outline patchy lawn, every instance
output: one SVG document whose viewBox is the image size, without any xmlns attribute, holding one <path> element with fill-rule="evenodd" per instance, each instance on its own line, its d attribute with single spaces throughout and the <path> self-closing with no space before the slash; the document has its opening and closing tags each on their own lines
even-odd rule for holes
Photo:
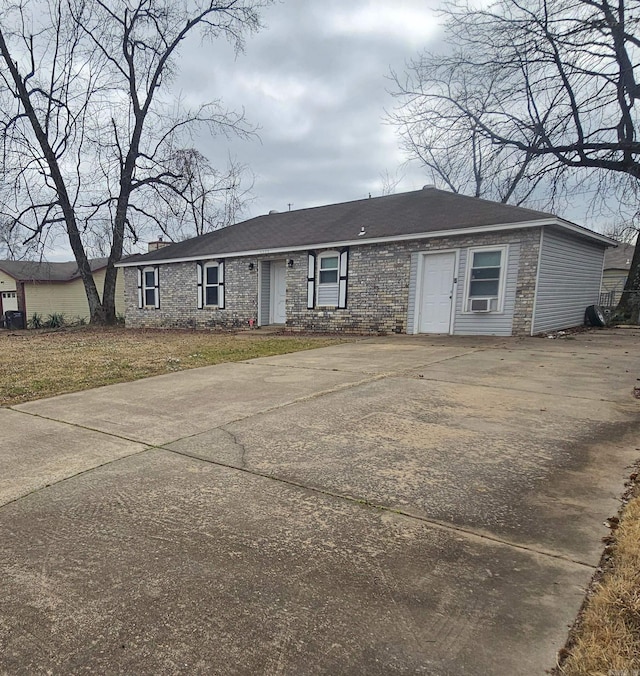
<svg viewBox="0 0 640 676">
<path fill-rule="evenodd" d="M 0 406 L 8 406 L 45 397 L 121 382 L 130 381 L 174 371 L 216 364 L 287 353 L 335 344 L 353 339 L 322 336 L 304 336 L 263 333 L 259 330 L 234 334 L 170 330 L 139 330 L 119 328 L 98 329 L 83 327 L 56 331 L 0 331 Z"/>
<path fill-rule="evenodd" d="M 617 518 L 609 520 L 612 530 L 601 564 L 601 569 L 596 576 L 566 647 L 561 653 L 560 666 L 553 672 L 558 676 L 578 676 L 609 675 L 632 676 L 640 673 L 640 486 L 638 472 L 631 475 L 631 484 L 628 495 L 628 502 Z"/>
</svg>

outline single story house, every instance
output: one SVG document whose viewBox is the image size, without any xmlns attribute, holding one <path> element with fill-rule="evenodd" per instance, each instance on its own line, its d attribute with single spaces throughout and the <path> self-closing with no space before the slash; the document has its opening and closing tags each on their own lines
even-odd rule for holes
<svg viewBox="0 0 640 676">
<path fill-rule="evenodd" d="M 527 335 L 583 324 L 586 306 L 598 303 L 605 248 L 616 245 L 609 238 L 549 214 L 461 195 L 426 186 L 423 190 L 287 212 L 272 212 L 217 231 L 126 258 L 117 265 L 125 269 L 126 326 L 132 327 L 235 327 L 281 325 L 296 331 L 327 331 L 512 335 Z"/>
<path fill-rule="evenodd" d="M 12 310 L 24 312 L 27 320 L 31 320 L 34 314 L 38 314 L 44 319 L 55 313 L 61 314 L 68 320 L 89 319 L 90 315 L 84 287 L 76 262 L 17 261 L 13 260 L 0 260 L 0 315 Z M 102 291 L 106 269 L 107 258 L 91 259 L 90 264 L 98 290 Z M 116 284 L 116 311 L 124 315 L 124 289 L 123 276 L 119 271 Z"/>
<path fill-rule="evenodd" d="M 609 249 L 605 252 L 604 265 L 601 287 L 601 304 L 606 306 L 613 307 L 618 304 L 628 276 L 635 250 L 635 246 L 627 243 L 620 243 L 617 248 Z"/>
</svg>

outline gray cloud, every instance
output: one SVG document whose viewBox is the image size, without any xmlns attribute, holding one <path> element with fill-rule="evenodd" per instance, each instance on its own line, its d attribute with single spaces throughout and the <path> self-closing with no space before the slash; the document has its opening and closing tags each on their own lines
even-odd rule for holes
<svg viewBox="0 0 640 676">
<path fill-rule="evenodd" d="M 263 13 L 264 30 L 247 38 L 245 52 L 236 56 L 232 45 L 224 41 L 209 42 L 193 36 L 181 49 L 168 96 L 179 96 L 184 105 L 192 107 L 218 99 L 224 108 L 244 112 L 249 123 L 259 126 L 259 138 L 247 141 L 224 137 L 196 136 L 193 143 L 218 167 L 223 169 L 229 156 L 249 167 L 255 176 L 253 199 L 243 217 L 265 214 L 271 209 L 286 210 L 289 204 L 295 209 L 358 199 L 381 194 L 384 172 L 395 176 L 404 160 L 394 130 L 383 122 L 384 111 L 394 105 L 387 76 L 391 67 L 402 71 L 404 63 L 441 36 L 435 14 L 436 0 L 284 0 L 269 7 Z M 416 189 L 430 179 L 416 166 L 400 171 L 404 178 L 397 191 Z M 47 257 L 52 260 L 70 260 L 72 255 L 65 237 L 59 236 L 48 247 Z"/>
<path fill-rule="evenodd" d="M 357 0 L 350 2 L 320 0 L 288 1 L 270 7 L 264 14 L 265 30 L 248 39 L 245 52 L 236 58 L 231 47 L 225 44 L 191 44 L 183 52 L 180 65 L 181 76 L 177 84 L 186 100 L 193 102 L 221 98 L 227 107 L 245 110 L 249 122 L 259 125 L 261 142 L 200 138 L 201 149 L 215 161 L 230 154 L 250 166 L 255 174 L 254 200 L 247 215 L 263 214 L 271 208 L 286 209 L 289 202 L 296 208 L 361 198 L 382 191 L 381 173 L 394 174 L 405 159 L 399 151 L 395 131 L 383 123 L 384 110 L 394 105 L 386 90 L 390 85 L 386 77 L 390 67 L 399 68 L 438 35 L 438 23 L 430 5 L 422 0 L 395 1 L 381 0 Z M 414 189 L 427 181 L 417 168 L 404 170 L 405 178 L 399 189 Z"/>
</svg>

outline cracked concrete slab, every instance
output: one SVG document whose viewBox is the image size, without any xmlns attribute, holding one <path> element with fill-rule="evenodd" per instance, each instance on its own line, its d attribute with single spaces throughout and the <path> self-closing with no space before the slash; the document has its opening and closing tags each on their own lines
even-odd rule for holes
<svg viewBox="0 0 640 676">
<path fill-rule="evenodd" d="M 168 374 L 129 383 L 113 385 L 18 405 L 13 409 L 75 424 L 152 445 L 163 444 L 182 437 L 202 432 L 216 426 L 306 397 L 359 382 L 364 378 L 361 374 L 334 371 L 318 372 L 309 370 L 305 372 L 293 371 L 285 366 L 273 366 L 250 363 L 229 363 Z"/>
<path fill-rule="evenodd" d="M 353 391 L 339 392 L 280 411 L 260 415 L 166 446 L 184 453 L 377 504 L 571 558 L 597 564 L 601 551 L 600 539 L 592 534 L 605 533 L 602 520 L 617 511 L 622 484 L 638 454 L 635 444 L 640 415 L 630 415 L 610 402 L 572 400 L 534 392 L 521 392 L 397 377 L 364 384 Z"/>
<path fill-rule="evenodd" d="M 151 451 L 66 482 L 5 508 L 0 526 L 1 665 L 6 673 L 103 673 L 370 674 L 535 674 L 551 663 L 564 637 L 556 628 L 570 623 L 579 606 L 591 569 L 467 537 L 387 512 L 162 451 Z"/>
<path fill-rule="evenodd" d="M 0 459 L 22 497 L 0 508 L 0 673 L 311 673 L 542 674 L 553 665 L 585 590 L 601 546 L 602 522 L 616 510 L 629 465 L 640 453 L 635 432 L 640 424 L 640 402 L 632 398 L 628 382 L 640 377 L 636 337 L 596 331 L 568 340 L 390 336 L 307 353 L 206 368 L 26 404 L 0 414 L 5 440 Z M 147 449 L 125 439 L 168 445 L 171 450 Z M 28 411 L 86 428 L 27 415 Z M 66 479 L 42 489 L 51 476 Z"/>
<path fill-rule="evenodd" d="M 574 343 L 563 351 L 558 351 L 558 341 L 547 347 L 543 339 L 531 339 L 501 350 L 492 349 L 466 354 L 450 362 L 430 365 L 427 371 L 421 366 L 413 372 L 431 380 L 482 385 L 498 388 L 507 388 L 530 392 L 548 393 L 558 397 L 563 396 L 599 400 L 629 401 L 638 373 L 636 358 L 619 350 L 597 351 L 594 346 Z"/>
<path fill-rule="evenodd" d="M 332 370 L 370 374 L 394 373 L 424 365 L 447 360 L 473 351 L 483 345 L 489 344 L 487 340 L 465 338 L 448 343 L 443 343 L 442 339 L 427 339 L 426 337 L 398 336 L 399 337 L 363 340 L 357 343 L 357 350 L 353 349 L 352 344 L 345 344 L 328 347 L 324 353 L 312 350 L 255 359 L 252 363 L 307 369 Z M 491 344 L 495 345 L 495 338 Z"/>
<path fill-rule="evenodd" d="M 146 448 L 144 445 L 98 433 L 60 422 L 43 419 L 27 414 L 0 408 L 0 457 L 2 470 L 0 474 L 0 505 L 11 501 L 64 479 L 114 460 L 138 453 Z"/>
</svg>

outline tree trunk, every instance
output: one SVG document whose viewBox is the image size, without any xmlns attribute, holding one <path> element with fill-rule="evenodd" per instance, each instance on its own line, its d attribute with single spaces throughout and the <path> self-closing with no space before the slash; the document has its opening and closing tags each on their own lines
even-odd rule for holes
<svg viewBox="0 0 640 676">
<path fill-rule="evenodd" d="M 57 193 L 57 201 L 62 211 L 69 241 L 72 250 L 85 288 L 90 312 L 90 323 L 104 323 L 104 312 L 78 228 L 74 209 L 70 200 L 57 156 L 52 147 L 47 133 L 41 124 L 32 103 L 26 84 L 26 78 L 22 78 L 7 46 L 3 32 L 0 29 L 0 52 L 10 73 L 16 88 L 17 96 L 22 104 L 47 164 Z"/>
<path fill-rule="evenodd" d="M 615 314 L 623 319 L 632 323 L 640 323 L 640 237 L 637 239 L 634 254 L 629 272 L 621 298 L 616 309 Z"/>
<path fill-rule="evenodd" d="M 132 134 L 130 146 L 124 163 L 121 167 L 120 186 L 113 226 L 112 243 L 108 260 L 104 283 L 102 303 L 104 310 L 105 323 L 114 324 L 116 320 L 115 296 L 118 270 L 113 266 L 122 258 L 124 243 L 124 238 L 129 202 L 132 191 L 133 176 L 135 171 L 144 122 L 146 118 L 147 110 L 140 110 L 134 105 L 136 121 Z"/>
</svg>

